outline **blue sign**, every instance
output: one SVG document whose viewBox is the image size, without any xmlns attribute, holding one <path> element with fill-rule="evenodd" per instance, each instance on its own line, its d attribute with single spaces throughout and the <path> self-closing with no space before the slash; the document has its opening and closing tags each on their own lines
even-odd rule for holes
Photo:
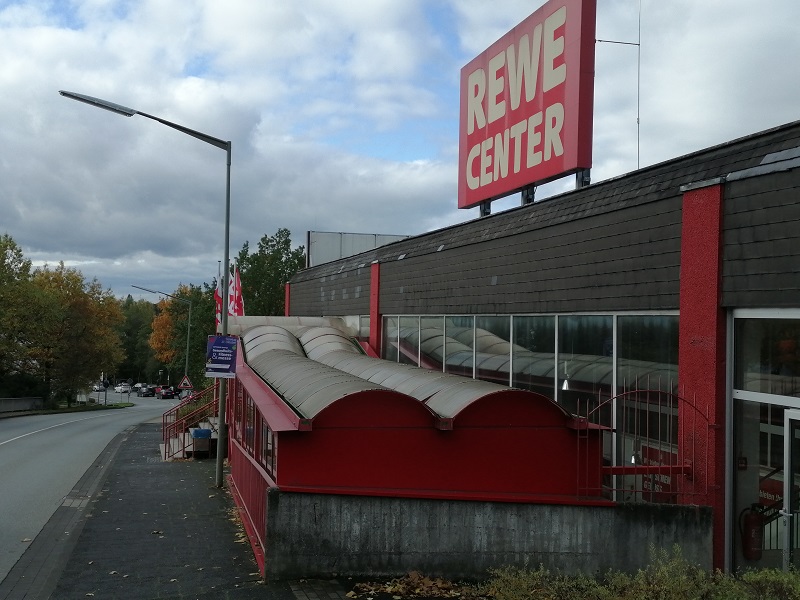
<svg viewBox="0 0 800 600">
<path fill-rule="evenodd" d="M 235 378 L 236 368 L 236 358 L 238 339 L 236 336 L 212 336 L 208 336 L 206 362 L 206 377 L 217 378 Z"/>
</svg>

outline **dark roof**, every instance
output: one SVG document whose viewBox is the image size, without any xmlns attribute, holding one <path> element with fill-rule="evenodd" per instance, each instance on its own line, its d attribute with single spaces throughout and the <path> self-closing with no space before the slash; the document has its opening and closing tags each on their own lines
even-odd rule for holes
<svg viewBox="0 0 800 600">
<path fill-rule="evenodd" d="M 400 259 L 405 256 L 417 256 L 434 253 L 440 250 L 492 240 L 528 231 L 654 202 L 679 195 L 681 187 L 759 167 L 765 156 L 800 147 L 800 120 L 744 137 L 638 170 L 634 172 L 520 207 L 402 240 L 356 255 L 300 271 L 293 277 L 292 282 L 315 280 L 325 276 L 369 266 L 374 261 L 387 262 Z"/>
</svg>

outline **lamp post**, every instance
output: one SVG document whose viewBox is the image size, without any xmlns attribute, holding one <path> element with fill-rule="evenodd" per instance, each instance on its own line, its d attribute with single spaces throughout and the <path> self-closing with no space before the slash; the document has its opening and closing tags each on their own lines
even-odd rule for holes
<svg viewBox="0 0 800 600">
<path fill-rule="evenodd" d="M 224 238 L 224 260 L 225 268 L 223 277 L 223 307 L 221 323 L 221 335 L 227 335 L 228 329 L 229 257 L 230 221 L 230 183 L 232 143 L 180 125 L 161 118 L 128 107 L 97 98 L 77 93 L 61 90 L 59 94 L 68 98 L 127 117 L 139 115 L 158 122 L 176 130 L 226 151 L 227 159 L 226 188 Z M 216 463 L 216 487 L 223 487 L 224 450 L 226 448 L 227 428 L 225 420 L 226 406 L 227 380 L 223 377 L 220 382 L 218 447 Z"/>
<path fill-rule="evenodd" d="M 185 368 L 184 373 L 185 377 L 188 377 L 189 356 L 190 342 L 191 314 L 192 316 L 192 301 L 175 296 L 171 294 L 138 286 L 132 284 L 132 287 L 137 289 L 156 294 L 160 294 L 174 299 L 189 306 L 189 310 L 187 328 L 186 350 L 185 359 Z"/>
</svg>

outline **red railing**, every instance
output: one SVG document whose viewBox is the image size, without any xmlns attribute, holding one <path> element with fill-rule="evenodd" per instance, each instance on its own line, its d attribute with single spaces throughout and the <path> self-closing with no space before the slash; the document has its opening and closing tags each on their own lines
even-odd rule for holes
<svg viewBox="0 0 800 600">
<path fill-rule="evenodd" d="M 188 445 L 185 434 L 193 427 L 217 414 L 218 401 L 215 393 L 216 384 L 205 389 L 189 395 L 178 404 L 167 411 L 162 416 L 162 438 L 164 446 L 164 460 L 168 460 L 179 454 L 183 455 Z M 178 442 L 171 442 L 174 438 Z"/>
<path fill-rule="evenodd" d="M 580 418 L 587 423 L 587 430 L 599 430 L 600 434 L 595 437 L 595 452 L 585 455 L 595 461 L 598 455 L 603 458 L 600 470 L 602 482 L 599 488 L 586 481 L 578 483 L 583 493 L 589 496 L 600 496 L 616 502 L 646 502 L 680 504 L 703 504 L 709 489 L 706 477 L 710 459 L 709 445 L 710 416 L 699 410 L 695 402 L 671 392 L 659 390 L 631 390 L 610 398 L 585 399 L 580 401 L 577 410 Z M 592 473 L 592 465 L 583 465 L 579 472 Z"/>
<path fill-rule="evenodd" d="M 265 558 L 264 554 L 266 530 L 267 492 L 270 487 L 275 487 L 275 482 L 248 452 L 235 438 L 230 440 L 229 449 L 231 460 L 231 471 L 228 482 L 254 553 L 260 572 L 264 575 L 265 563 Z"/>
</svg>

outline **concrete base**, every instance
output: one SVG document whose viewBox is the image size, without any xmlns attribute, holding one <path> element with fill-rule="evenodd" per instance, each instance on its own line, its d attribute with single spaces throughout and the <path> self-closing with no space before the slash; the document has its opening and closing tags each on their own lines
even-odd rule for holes
<svg viewBox="0 0 800 600">
<path fill-rule="evenodd" d="M 267 579 L 290 579 L 302 577 L 361 576 L 397 576 L 416 569 L 428 575 L 452 578 L 483 578 L 489 569 L 510 565 L 533 568 L 540 566 L 565 573 L 601 573 L 611 569 L 632 573 L 649 564 L 651 547 L 670 551 L 677 544 L 688 561 L 710 571 L 712 564 L 712 512 L 710 508 L 646 504 L 632 504 L 604 507 L 499 503 L 287 493 L 274 488 L 267 493 L 266 556 Z"/>
</svg>

